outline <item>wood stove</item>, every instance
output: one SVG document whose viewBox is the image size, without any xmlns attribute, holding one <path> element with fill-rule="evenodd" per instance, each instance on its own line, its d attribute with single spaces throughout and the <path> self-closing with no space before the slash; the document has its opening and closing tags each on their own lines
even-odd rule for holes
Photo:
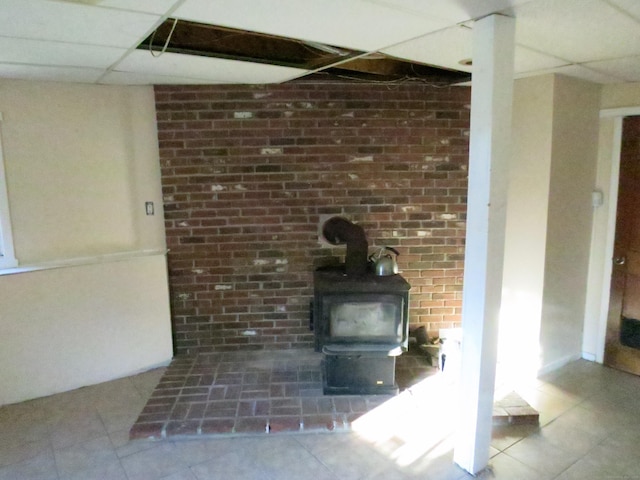
<svg viewBox="0 0 640 480">
<path fill-rule="evenodd" d="M 399 275 L 377 276 L 367 261 L 367 242 L 361 227 L 339 217 L 334 217 L 323 225 L 323 234 L 328 241 L 335 244 L 347 243 L 347 252 L 344 265 L 317 269 L 314 274 L 314 297 L 312 317 L 316 350 L 323 353 L 324 394 L 394 394 L 399 391 L 395 381 L 395 359 L 408 347 L 408 327 L 409 283 Z"/>
</svg>

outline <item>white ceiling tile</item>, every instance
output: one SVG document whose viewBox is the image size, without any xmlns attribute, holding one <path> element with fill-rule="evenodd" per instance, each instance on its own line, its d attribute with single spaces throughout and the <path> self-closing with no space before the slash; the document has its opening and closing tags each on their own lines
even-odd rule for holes
<svg viewBox="0 0 640 480">
<path fill-rule="evenodd" d="M 516 39 L 517 43 L 575 63 L 623 57 L 637 53 L 640 46 L 640 24 L 602 0 L 535 0 L 514 9 L 517 20 Z"/>
<path fill-rule="evenodd" d="M 595 83 L 604 84 L 620 83 L 620 79 L 608 73 L 602 73 L 585 67 L 580 65 L 568 65 L 550 69 L 525 73 L 516 75 L 516 78 L 520 78 L 532 76 L 541 75 L 552 73 L 560 74 L 588 81 Z"/>
<path fill-rule="evenodd" d="M 599 62 L 590 62 L 584 65 L 584 66 L 603 73 L 610 72 L 615 72 L 615 76 L 623 79 L 628 82 L 640 82 L 640 55 L 635 57 L 629 57 L 618 59 L 601 61 Z"/>
<path fill-rule="evenodd" d="M 2 0 L 0 7 L 0 31 L 2 36 L 79 43 L 93 45 L 113 46 L 126 48 L 137 44 L 146 37 L 156 23 L 161 19 L 155 15 L 102 8 L 85 4 L 37 0 Z"/>
<path fill-rule="evenodd" d="M 381 50 L 391 56 L 455 70 L 471 71 L 457 62 L 471 55 L 472 32 L 455 24 L 473 25 L 472 19 L 494 12 L 510 13 L 517 18 L 515 68 L 518 76 L 557 72 L 602 83 L 638 81 L 640 46 L 640 0 L 347 0 L 134 0 L 0 0 L 0 75 L 30 78 L 71 80 L 76 73 L 78 81 L 91 82 L 124 54 L 137 46 L 166 15 L 202 22 L 368 51 Z M 117 66 L 129 70 L 108 73 L 104 81 L 131 83 L 181 82 L 254 83 L 280 82 L 308 74 L 302 70 L 183 55 L 178 59 L 167 53 L 161 61 L 152 61 L 136 50 Z"/>
<path fill-rule="evenodd" d="M 566 61 L 541 53 L 519 45 L 516 45 L 514 59 L 514 69 L 516 73 L 520 73 L 555 68 L 567 65 Z"/>
<path fill-rule="evenodd" d="M 372 51 L 446 27 L 449 23 L 436 18 L 426 18 L 363 0 L 302 0 L 254 0 L 250 2 L 234 0 L 186 0 L 184 4 L 176 9 L 174 16 L 179 18 L 252 31 L 312 41 L 366 51 Z"/>
<path fill-rule="evenodd" d="M 459 64 L 461 60 L 468 59 L 472 57 L 472 30 L 465 27 L 454 27 L 384 50 L 384 53 L 404 59 L 461 71 L 472 72 L 472 67 Z M 548 69 L 565 65 L 567 62 L 521 46 L 517 45 L 515 49 L 514 68 L 516 73 Z"/>
<path fill-rule="evenodd" d="M 153 56 L 148 50 L 135 50 L 128 55 L 119 63 L 115 67 L 113 71 L 172 76 L 176 76 L 206 80 L 212 83 L 248 83 L 252 84 L 267 83 L 278 83 L 302 76 L 310 72 L 305 70 L 287 67 L 230 60 L 199 56 L 177 54 L 166 52 L 159 56 Z"/>
<path fill-rule="evenodd" d="M 142 85 L 165 84 L 177 85 L 184 84 L 207 84 L 212 83 L 207 80 L 177 76 L 178 75 L 158 75 L 141 73 L 123 72 L 110 72 L 101 77 L 98 83 L 105 84 L 132 85 Z"/>
<path fill-rule="evenodd" d="M 126 49 L 113 47 L 91 46 L 57 42 L 0 37 L 0 62 L 57 66 L 68 66 L 102 68 L 107 68 L 126 53 Z"/>
<path fill-rule="evenodd" d="M 181 0 L 98 0 L 98 2 L 95 0 L 61 0 L 74 3 L 85 3 L 96 4 L 101 7 L 107 7 L 140 12 L 152 13 L 161 15 L 172 9 L 174 5 L 179 4 Z"/>
<path fill-rule="evenodd" d="M 459 23 L 485 16 L 491 13 L 500 12 L 517 5 L 526 3 L 531 0 L 459 0 L 455 1 L 447 0 L 367 0 L 373 3 L 377 3 L 415 14 L 438 18 L 445 19 L 450 23 Z"/>
<path fill-rule="evenodd" d="M 640 21 L 640 2 L 637 0 L 607 0 L 612 4 L 619 8 L 636 19 Z"/>
<path fill-rule="evenodd" d="M 460 26 L 454 26 L 393 47 L 381 50 L 384 53 L 399 58 L 460 71 L 470 72 L 472 67 L 461 65 L 459 61 L 470 58 L 472 53 L 472 31 L 468 28 Z"/>
<path fill-rule="evenodd" d="M 66 67 L 37 66 L 29 65 L 4 64 L 0 64 L 0 78 L 10 78 L 30 80 L 60 81 L 65 82 L 95 83 L 105 71 L 99 69 L 78 68 Z"/>
</svg>

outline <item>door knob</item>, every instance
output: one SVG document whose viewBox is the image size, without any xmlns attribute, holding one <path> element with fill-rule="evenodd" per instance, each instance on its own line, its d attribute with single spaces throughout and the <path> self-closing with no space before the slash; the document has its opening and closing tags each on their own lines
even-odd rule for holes
<svg viewBox="0 0 640 480">
<path fill-rule="evenodd" d="M 615 257 L 614 260 L 614 264 L 617 265 L 624 265 L 626 262 L 626 258 L 625 256 L 621 256 L 619 257 Z"/>
</svg>

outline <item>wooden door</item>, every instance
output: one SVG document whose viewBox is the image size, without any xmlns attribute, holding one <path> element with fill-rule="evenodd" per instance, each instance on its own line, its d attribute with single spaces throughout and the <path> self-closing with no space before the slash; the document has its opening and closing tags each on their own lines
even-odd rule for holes
<svg viewBox="0 0 640 480">
<path fill-rule="evenodd" d="M 615 368 L 635 374 L 640 376 L 640 116 L 624 118 L 621 149 L 619 189 L 617 211 L 611 289 L 605 349 L 604 363 Z"/>
</svg>

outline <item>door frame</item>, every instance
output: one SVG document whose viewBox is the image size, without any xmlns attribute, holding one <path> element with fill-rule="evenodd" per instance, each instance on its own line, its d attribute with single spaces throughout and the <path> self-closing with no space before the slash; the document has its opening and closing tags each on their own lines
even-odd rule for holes
<svg viewBox="0 0 640 480">
<path fill-rule="evenodd" d="M 596 285 L 600 285 L 599 301 L 585 307 L 585 325 L 583 343 L 583 358 L 600 363 L 604 363 L 604 356 L 612 272 L 612 263 L 615 235 L 622 132 L 623 117 L 640 115 L 640 106 L 634 107 L 606 109 L 601 110 L 600 115 L 601 130 L 604 122 L 613 122 L 612 129 L 612 137 L 606 138 L 610 143 L 610 148 L 608 154 L 599 147 L 599 163 L 603 160 L 610 162 L 610 168 L 604 170 L 598 181 L 609 193 L 604 195 L 605 200 L 602 206 L 604 210 L 603 218 L 596 219 L 597 212 L 594 210 L 592 229 L 591 256 L 588 281 L 587 302 L 589 302 L 589 291 Z M 595 333 L 595 352 L 589 352 L 589 333 Z M 598 230 L 605 226 L 604 246 L 598 236 Z M 594 209 L 599 208 L 594 198 Z M 595 324 L 589 326 L 590 319 Z M 593 294 L 599 295 L 594 289 Z"/>
</svg>

